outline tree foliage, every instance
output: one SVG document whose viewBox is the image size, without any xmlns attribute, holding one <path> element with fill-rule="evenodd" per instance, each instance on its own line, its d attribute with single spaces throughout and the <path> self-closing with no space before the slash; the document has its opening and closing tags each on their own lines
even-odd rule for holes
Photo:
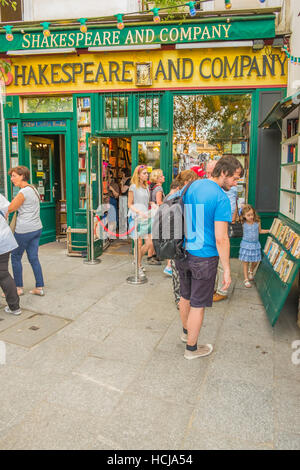
<svg viewBox="0 0 300 470">
<path fill-rule="evenodd" d="M 17 5 L 17 1 L 11 0 L 0 0 L 0 5 L 5 6 L 10 6 L 15 12 Z"/>
<path fill-rule="evenodd" d="M 192 141 L 207 140 L 209 144 L 217 147 L 223 152 L 225 142 L 237 140 L 243 137 L 242 130 L 243 123 L 250 120 L 251 99 L 250 95 L 189 95 L 176 97 L 174 103 L 174 129 L 178 138 L 188 141 Z"/>
</svg>

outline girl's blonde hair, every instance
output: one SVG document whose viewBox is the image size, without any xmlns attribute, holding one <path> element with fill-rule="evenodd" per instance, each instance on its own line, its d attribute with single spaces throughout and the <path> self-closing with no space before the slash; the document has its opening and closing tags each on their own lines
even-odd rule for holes
<svg viewBox="0 0 300 470">
<path fill-rule="evenodd" d="M 258 215 L 256 211 L 251 205 L 247 204 L 243 207 L 241 215 L 242 217 L 242 221 L 243 223 L 246 222 L 245 216 L 247 212 L 251 211 L 252 210 L 254 214 L 254 221 L 259 223 L 260 221 L 260 217 Z"/>
<path fill-rule="evenodd" d="M 159 178 L 159 177 L 163 175 L 163 171 L 160 169 L 156 169 L 151 172 L 150 177 L 149 179 L 151 183 L 157 183 L 157 182 Z"/>
<path fill-rule="evenodd" d="M 131 179 L 131 184 L 136 184 L 134 185 L 138 188 L 142 187 L 147 188 L 147 182 L 141 183 L 139 178 L 141 171 L 145 169 L 147 170 L 147 166 L 145 165 L 138 165 L 135 169 Z"/>
</svg>

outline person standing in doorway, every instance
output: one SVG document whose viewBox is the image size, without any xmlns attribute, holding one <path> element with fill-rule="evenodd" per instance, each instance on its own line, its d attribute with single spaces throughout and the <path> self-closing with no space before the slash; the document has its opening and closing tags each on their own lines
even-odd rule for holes
<svg viewBox="0 0 300 470">
<path fill-rule="evenodd" d="M 148 252 L 151 242 L 149 235 L 151 228 L 148 223 L 149 215 L 148 211 L 150 196 L 148 185 L 148 173 L 146 165 L 138 165 L 135 169 L 132 177 L 128 195 L 128 206 L 129 210 L 128 214 L 129 218 L 129 229 L 131 232 L 131 237 L 135 238 L 136 234 L 131 231 L 134 226 L 134 220 L 137 216 L 138 221 L 138 225 L 140 228 L 137 235 L 138 241 L 138 261 L 139 275 L 145 278 L 144 269 L 142 266 L 142 257 Z"/>
<path fill-rule="evenodd" d="M 152 205 L 155 212 L 155 207 L 162 204 L 165 197 L 162 185 L 164 184 L 165 178 L 162 169 L 156 169 L 151 172 L 149 180 L 150 184 L 149 186 L 150 194 L 150 205 Z M 151 238 L 151 242 L 147 258 L 147 263 L 150 265 L 161 265 L 161 261 L 157 257 L 153 245 Z M 153 210 L 152 213 L 153 215 Z"/>
<path fill-rule="evenodd" d="M 112 170 L 109 170 L 108 177 L 108 195 L 109 199 L 108 222 L 108 227 L 112 235 L 111 239 L 116 238 L 116 234 L 118 222 L 118 200 L 120 192 L 119 187 L 114 178 Z"/>
<path fill-rule="evenodd" d="M 14 250 L 18 245 L 7 222 L 6 218 L 9 202 L 5 197 L 0 194 L 0 285 L 2 289 L 8 305 L 4 308 L 5 312 L 15 315 L 20 315 L 21 311 L 19 303 L 19 298 L 15 282 L 11 276 L 8 270 L 9 257 L 12 250 Z"/>
<path fill-rule="evenodd" d="M 198 346 L 198 338 L 204 317 L 205 307 L 212 307 L 214 288 L 219 256 L 224 269 L 223 285 L 226 290 L 231 282 L 231 278 L 229 258 L 230 254 L 230 245 L 228 235 L 228 224 L 231 220 L 231 211 L 229 199 L 223 190 L 227 190 L 236 185 L 238 180 L 243 174 L 243 169 L 240 162 L 233 156 L 219 159 L 213 171 L 211 179 L 195 181 L 188 189 L 184 197 L 186 230 L 185 237 L 185 248 L 187 252 L 187 256 L 184 260 L 176 261 L 176 266 L 179 272 L 181 297 L 179 303 L 180 313 L 183 329 L 181 340 L 186 343 L 184 357 L 189 360 L 207 356 L 213 351 L 213 345 L 207 344 Z"/>
<path fill-rule="evenodd" d="M 19 296 L 24 294 L 23 285 L 22 264 L 21 262 L 24 251 L 26 250 L 27 256 L 33 270 L 36 283 L 36 287 L 30 291 L 30 294 L 44 296 L 44 283 L 42 271 L 38 255 L 39 242 L 42 232 L 42 225 L 40 217 L 40 199 L 39 194 L 35 188 L 28 183 L 30 176 L 30 172 L 28 168 L 24 166 L 18 166 L 9 170 L 9 174 L 14 185 L 20 188 L 19 192 L 9 205 L 8 210 L 9 214 L 18 210 L 15 232 L 15 237 L 19 246 L 13 251 L 11 256 L 14 278 L 17 288 Z"/>
<path fill-rule="evenodd" d="M 128 203 L 128 195 L 130 184 L 131 176 L 131 172 L 129 168 L 121 169 L 122 177 L 120 184 L 119 209 L 119 231 L 120 237 L 123 233 L 126 239 L 127 225 Z"/>
</svg>

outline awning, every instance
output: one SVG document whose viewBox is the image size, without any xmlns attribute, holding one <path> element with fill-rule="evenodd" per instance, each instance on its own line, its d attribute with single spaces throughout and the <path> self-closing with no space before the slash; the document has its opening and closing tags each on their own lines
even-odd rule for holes
<svg viewBox="0 0 300 470">
<path fill-rule="evenodd" d="M 297 107 L 300 103 L 300 89 L 298 92 L 275 103 L 263 121 L 259 124 L 258 128 L 274 128 L 277 122 L 281 120 Z"/>
</svg>

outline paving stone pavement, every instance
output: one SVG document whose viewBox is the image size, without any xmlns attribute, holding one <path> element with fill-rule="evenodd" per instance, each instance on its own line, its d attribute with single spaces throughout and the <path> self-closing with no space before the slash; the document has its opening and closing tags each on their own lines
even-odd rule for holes
<svg viewBox="0 0 300 470">
<path fill-rule="evenodd" d="M 66 257 L 64 244 L 53 243 L 40 247 L 40 257 L 46 281 L 45 297 L 31 296 L 28 292 L 33 285 L 33 277 L 28 261 L 24 258 L 25 295 L 21 297 L 22 315 L 14 318 L 3 312 L 4 302 L 0 314 L 0 339 L 6 346 L 6 361 L 0 361 L 1 404 L 0 409 L 0 449 L 93 449 L 122 450 L 159 449 L 168 450 L 191 449 L 300 449 L 300 366 L 292 363 L 292 342 L 300 339 L 300 330 L 297 326 L 296 297 L 291 295 L 274 329 L 270 325 L 256 289 L 245 289 L 242 284 L 241 267 L 237 260 L 233 260 L 233 292 L 230 298 L 207 309 L 199 341 L 214 343 L 214 353 L 207 358 L 191 361 L 183 359 L 184 346 L 180 339 L 181 326 L 178 312 L 173 301 L 170 278 L 164 275 L 160 266 L 147 266 L 148 283 L 140 286 L 129 286 L 125 280 L 133 271 L 131 255 L 118 255 L 115 250 L 103 254 L 100 265 L 84 265 L 82 259 Z"/>
</svg>

